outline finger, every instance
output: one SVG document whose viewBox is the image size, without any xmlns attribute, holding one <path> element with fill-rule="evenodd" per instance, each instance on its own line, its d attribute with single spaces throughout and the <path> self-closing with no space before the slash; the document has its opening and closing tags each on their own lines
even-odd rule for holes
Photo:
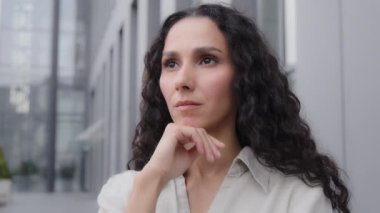
<svg viewBox="0 0 380 213">
<path fill-rule="evenodd" d="M 213 143 L 212 137 L 208 134 L 207 133 L 204 129 L 203 131 L 200 131 L 202 135 L 204 142 L 205 140 L 207 144 L 211 151 L 214 158 L 214 159 L 222 157 L 221 156 L 221 154 L 217 147 L 216 146 L 214 141 Z"/>
<path fill-rule="evenodd" d="M 181 134 L 180 137 L 183 138 L 187 139 L 188 141 L 179 139 L 177 140 L 184 144 L 189 143 L 194 143 L 199 154 L 205 154 L 205 148 L 201 138 L 198 135 L 195 130 L 195 128 L 191 127 L 181 126 L 180 129 Z"/>
<path fill-rule="evenodd" d="M 188 151 L 191 150 L 195 145 L 196 147 L 196 143 L 194 142 L 188 142 L 190 143 L 186 143 L 182 146 Z"/>
<path fill-rule="evenodd" d="M 212 147 L 212 150 L 216 158 L 220 158 L 221 156 L 221 154 L 218 148 L 217 147 L 216 143 L 213 141 L 211 137 L 207 136 L 208 144 L 209 142 L 211 149 Z"/>
<path fill-rule="evenodd" d="M 195 141 L 200 141 L 202 142 L 200 147 L 204 147 L 205 152 L 204 156 L 205 154 L 206 159 L 212 162 L 217 158 L 221 157 L 221 154 L 220 149 L 225 147 L 225 144 L 221 142 L 207 133 L 203 128 L 196 128 L 190 127 L 190 130 L 193 131 L 195 130 L 200 139 Z"/>
<path fill-rule="evenodd" d="M 183 144 L 183 148 L 187 151 L 187 153 L 192 161 L 197 158 L 200 154 L 197 147 L 197 143 L 192 140 L 186 139 L 185 138 L 185 142 L 181 142 L 185 144 Z"/>
<path fill-rule="evenodd" d="M 209 137 L 210 137 L 213 142 L 219 150 L 225 148 L 225 144 L 217 139 L 210 135 Z"/>
<path fill-rule="evenodd" d="M 195 142 L 196 146 L 197 146 L 197 150 L 199 153 L 204 155 L 208 161 L 213 162 L 217 157 L 221 155 L 219 151 L 220 147 L 224 147 L 224 144 L 220 142 L 211 136 L 207 134 L 207 133 L 204 129 L 200 128 L 196 128 L 187 126 L 179 126 L 181 131 L 180 130 L 181 134 L 179 139 L 177 139 L 182 143 L 187 143 L 188 141 L 181 139 L 180 139 L 181 138 L 188 138 L 190 142 Z M 217 143 L 218 147 L 218 148 L 216 146 Z"/>
<path fill-rule="evenodd" d="M 188 138 L 185 137 L 178 139 L 178 143 L 183 146 L 183 148 L 187 151 L 188 151 L 194 147 L 195 145 L 195 143 L 191 140 Z"/>
<path fill-rule="evenodd" d="M 213 162 L 215 159 L 215 157 L 210 143 L 207 138 L 205 130 L 201 129 L 196 129 L 196 131 L 199 136 L 199 137 L 204 145 L 206 153 L 206 158 L 211 162 Z"/>
</svg>

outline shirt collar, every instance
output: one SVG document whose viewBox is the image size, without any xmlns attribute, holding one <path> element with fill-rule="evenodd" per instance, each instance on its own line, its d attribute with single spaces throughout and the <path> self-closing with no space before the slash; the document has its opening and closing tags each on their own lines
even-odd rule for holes
<svg viewBox="0 0 380 213">
<path fill-rule="evenodd" d="M 228 173 L 229 176 L 238 176 L 242 175 L 245 171 L 249 170 L 253 178 L 257 181 L 264 191 L 264 192 L 268 192 L 269 186 L 270 169 L 262 165 L 257 159 L 254 154 L 252 150 L 249 146 L 245 146 L 240 152 L 236 158 L 234 159 L 229 172 Z"/>
</svg>

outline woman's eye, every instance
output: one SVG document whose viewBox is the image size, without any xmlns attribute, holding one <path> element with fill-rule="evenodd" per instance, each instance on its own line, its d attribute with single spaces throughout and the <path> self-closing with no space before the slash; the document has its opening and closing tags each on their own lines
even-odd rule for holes
<svg viewBox="0 0 380 213">
<path fill-rule="evenodd" d="M 176 64 L 175 63 L 174 61 L 170 61 L 169 63 L 168 61 L 167 67 L 172 68 L 174 68 Z"/>
<path fill-rule="evenodd" d="M 200 63 L 206 65 L 208 65 L 216 63 L 216 59 L 215 58 L 210 56 L 205 56 L 207 57 L 203 57 Z"/>
<path fill-rule="evenodd" d="M 172 69 L 176 67 L 177 64 L 176 63 L 174 60 L 168 60 L 164 63 L 164 67 Z"/>
</svg>

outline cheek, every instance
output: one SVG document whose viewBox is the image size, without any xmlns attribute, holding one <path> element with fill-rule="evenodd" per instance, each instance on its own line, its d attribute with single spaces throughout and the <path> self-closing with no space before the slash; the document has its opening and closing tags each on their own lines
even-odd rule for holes
<svg viewBox="0 0 380 213">
<path fill-rule="evenodd" d="M 165 99 L 167 103 L 168 100 L 168 98 L 170 91 L 170 87 L 169 83 L 170 83 L 167 78 L 164 78 L 160 77 L 159 81 L 159 85 L 161 92 Z"/>
<path fill-rule="evenodd" d="M 215 76 L 213 76 L 209 78 L 207 85 L 208 85 L 208 89 L 206 90 L 209 94 L 209 97 L 220 99 L 227 99 L 231 98 L 232 94 L 232 84 L 233 76 L 229 73 L 222 73 Z"/>
</svg>

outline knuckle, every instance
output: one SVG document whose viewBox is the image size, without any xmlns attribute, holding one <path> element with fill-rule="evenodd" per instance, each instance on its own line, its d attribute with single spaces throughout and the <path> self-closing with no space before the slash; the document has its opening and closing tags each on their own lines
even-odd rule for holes
<svg viewBox="0 0 380 213">
<path fill-rule="evenodd" d="M 173 123 L 169 123 L 166 127 L 165 130 L 171 131 L 175 129 L 175 125 Z"/>
<path fill-rule="evenodd" d="M 173 123 L 169 123 L 166 127 L 165 129 L 165 133 L 166 131 L 167 133 L 176 135 L 180 133 L 180 127 L 177 125 Z"/>
</svg>

